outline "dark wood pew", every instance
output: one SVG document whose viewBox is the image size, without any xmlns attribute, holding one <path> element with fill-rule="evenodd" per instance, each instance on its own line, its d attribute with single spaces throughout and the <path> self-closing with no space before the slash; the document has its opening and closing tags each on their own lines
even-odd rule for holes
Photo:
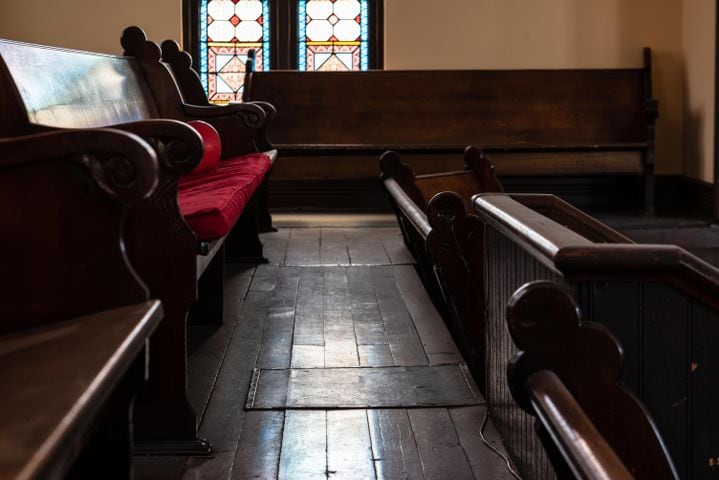
<svg viewBox="0 0 719 480">
<path fill-rule="evenodd" d="M 162 301 L 166 316 L 152 339 L 150 381 L 135 412 L 137 448 L 142 451 L 164 451 L 195 454 L 209 452 L 209 443 L 197 437 L 197 418 L 186 397 L 186 316 L 199 295 L 205 321 L 218 321 L 222 315 L 222 280 L 224 255 L 260 260 L 263 249 L 258 236 L 255 192 L 264 176 L 244 169 L 270 168 L 271 160 L 256 151 L 254 138 L 265 120 L 265 111 L 255 106 L 218 110 L 214 107 L 198 107 L 184 104 L 168 70 L 160 61 L 160 48 L 145 39 L 141 30 L 131 30 L 123 36 L 124 47 L 138 57 L 120 57 L 0 40 L 0 137 L 59 129 L 110 126 L 139 134 L 151 143 L 160 158 L 159 185 L 150 198 L 136 204 L 128 212 L 125 241 L 131 262 L 148 286 L 152 296 Z M 203 154 L 202 138 L 184 122 L 193 119 L 211 120 L 221 135 L 225 155 L 239 158 L 218 163 L 217 169 L 201 174 L 185 175 L 197 165 Z M 190 192 L 197 199 L 214 202 L 219 191 L 222 196 L 233 195 L 232 200 L 222 203 L 233 210 L 229 213 L 208 209 L 230 233 L 226 237 L 198 230 L 205 218 L 203 209 L 184 216 L 181 211 L 184 194 Z M 164 83 L 147 81 L 151 77 L 165 79 Z M 243 201 L 235 197 L 239 193 L 246 194 Z"/>
<path fill-rule="evenodd" d="M 147 198 L 157 185 L 158 162 L 150 146 L 135 135 L 113 130 L 62 131 L 0 139 L 0 217 L 3 227 L 0 246 L 6 253 L 0 265 L 3 286 L 0 307 L 0 391 L 0 478 L 131 478 L 131 448 L 130 406 L 145 379 L 147 340 L 160 321 L 163 313 L 159 301 L 148 301 L 148 291 L 128 262 L 122 243 L 123 222 L 131 203 Z"/>
<path fill-rule="evenodd" d="M 477 145 L 492 157 L 500 177 L 512 191 L 511 182 L 546 179 L 534 187 L 544 192 L 559 191 L 563 179 L 613 180 L 601 185 L 611 190 L 625 177 L 637 179 L 624 194 L 648 212 L 653 209 L 654 124 L 657 114 L 657 103 L 652 99 L 650 51 L 646 48 L 644 67 L 629 69 L 412 71 L 323 72 L 269 71 L 247 73 L 244 94 L 246 101 L 270 101 L 280 113 L 268 129 L 268 135 L 282 156 L 274 171 L 275 185 L 280 180 L 297 188 L 311 180 L 321 189 L 322 181 L 373 178 L 376 174 L 375 157 L 388 149 L 396 151 L 420 174 L 457 170 L 463 168 L 451 153 L 459 153 L 468 145 Z M 597 196 L 596 202 L 617 202 L 614 192 Z"/>
<path fill-rule="evenodd" d="M 494 167 L 490 160 L 475 146 L 465 148 L 464 157 L 466 170 L 416 176 L 411 168 L 402 162 L 397 152 L 386 152 L 380 159 L 381 180 L 397 218 L 406 244 L 417 261 L 417 267 L 426 289 L 442 314 L 480 389 L 485 392 L 485 354 L 483 341 L 485 333 L 483 322 L 477 316 L 477 306 L 483 304 L 483 224 L 465 213 L 470 209 L 472 195 L 481 192 L 502 192 L 502 186 L 494 175 Z M 456 215 L 468 221 L 453 221 Z M 462 247 L 457 249 L 457 243 L 462 243 Z M 448 212 L 453 218 L 447 218 Z"/>
<path fill-rule="evenodd" d="M 713 346 L 719 339 L 719 270 L 675 246 L 634 244 L 621 235 L 551 195 L 507 195 L 489 193 L 474 197 L 475 212 L 484 224 L 484 290 L 486 304 L 476 309 L 486 312 L 487 383 L 486 398 L 499 432 L 513 435 L 506 445 L 524 473 L 533 479 L 551 476 L 547 460 L 533 455 L 542 449 L 532 443 L 533 431 L 531 418 L 512 405 L 511 395 L 506 380 L 505 367 L 516 349 L 504 321 L 504 311 L 514 291 L 528 281 L 550 280 L 568 288 L 587 319 L 607 326 L 623 345 L 625 358 L 621 381 L 644 402 L 665 442 L 681 478 L 708 478 L 715 474 L 715 466 L 707 461 L 713 454 L 719 433 L 719 416 L 714 407 L 719 401 L 719 391 L 714 380 L 719 372 L 719 365 Z"/>
<path fill-rule="evenodd" d="M 550 282 L 536 281 L 524 285 L 511 296 L 507 309 L 507 326 L 512 339 L 519 350 L 511 359 L 507 375 L 509 388 L 513 398 L 522 409 L 536 418 L 537 433 L 547 452 L 555 473 L 559 478 L 614 479 L 678 479 L 673 464 L 650 416 L 640 401 L 619 383 L 622 366 L 622 346 L 604 325 L 581 321 L 580 311 L 569 292 Z"/>
<path fill-rule="evenodd" d="M 188 104 L 199 106 L 214 106 L 208 100 L 198 73 L 194 70 L 192 56 L 188 53 L 182 50 L 176 41 L 169 39 L 162 42 L 161 46 L 162 56 L 162 62 L 168 65 L 184 101 Z M 261 232 L 277 231 L 273 226 L 269 206 L 269 195 L 268 180 L 262 184 L 258 200 L 259 226 Z M 274 106 L 267 102 L 245 102 L 259 107 L 264 111 L 267 121 L 263 123 L 255 139 L 257 148 L 265 151 L 274 149 L 267 139 L 266 132 L 266 125 L 276 117 L 277 112 Z M 252 71 L 254 63 L 254 50 L 251 50 L 251 54 L 248 58 L 248 69 Z M 238 107 L 224 105 L 230 110 Z"/>
</svg>

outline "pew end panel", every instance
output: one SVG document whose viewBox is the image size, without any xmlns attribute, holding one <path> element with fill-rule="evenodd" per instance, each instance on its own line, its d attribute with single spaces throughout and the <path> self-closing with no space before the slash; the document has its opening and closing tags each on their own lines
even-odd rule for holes
<svg viewBox="0 0 719 480">
<path fill-rule="evenodd" d="M 112 129 L 64 130 L 0 139 L 0 214 L 4 230 L 0 243 L 9 254 L 0 267 L 0 272 L 6 280 L 0 315 L 0 355 L 4 363 L 0 373 L 0 478 L 131 478 L 131 440 L 130 409 L 135 396 L 145 382 L 147 340 L 160 321 L 163 312 L 158 300 L 148 301 L 148 289 L 128 260 L 123 237 L 124 220 L 134 204 L 148 200 L 157 186 L 158 160 L 152 147 L 134 134 Z"/>
<path fill-rule="evenodd" d="M 715 443 L 719 417 L 710 406 L 719 402 L 719 389 L 707 379 L 717 373 L 718 363 L 704 346 L 716 340 L 718 313 L 719 271 L 677 247 L 664 245 L 639 245 L 625 242 L 622 237 L 599 223 L 591 227 L 575 211 L 578 220 L 566 223 L 566 216 L 573 211 L 562 206 L 561 224 L 524 205 L 522 195 L 483 194 L 474 197 L 474 207 L 485 225 L 485 287 L 487 315 L 487 402 L 500 431 L 522 431 L 531 439 L 532 421 L 511 407 L 511 397 L 502 372 L 516 349 L 507 331 L 502 313 L 513 292 L 526 282 L 548 279 L 570 290 L 588 320 L 606 325 L 624 346 L 625 360 L 620 381 L 644 402 L 665 442 L 680 477 L 709 475 L 711 469 L 706 461 Z M 546 459 L 529 456 L 517 461 L 523 471 L 541 479 L 551 474 Z M 517 456 L 522 440 L 508 442 L 507 449 Z M 578 225 L 585 229 L 582 235 L 563 224 Z M 589 227 L 598 229 L 593 236 L 585 230 Z M 523 452 L 539 451 L 537 444 Z M 701 372 L 692 365 L 704 365 Z"/>
<path fill-rule="evenodd" d="M 63 131 L 0 139 L 0 184 L 5 200 L 0 203 L 0 213 L 4 227 L 2 242 L 7 252 L 13 252 L 0 264 L 0 273 L 7 281 L 4 290 L 6 299 L 0 307 L 0 334 L 41 325 L 56 318 L 71 317 L 142 301 L 148 298 L 148 289 L 138 278 L 123 249 L 122 220 L 133 202 L 139 202 L 151 195 L 157 184 L 158 161 L 149 145 L 133 135 L 114 130 Z M 112 279 L 112 286 L 108 287 L 106 278 Z M 44 301 L 36 301 L 41 291 Z"/>
<path fill-rule="evenodd" d="M 538 418 L 541 437 L 556 473 L 571 471 L 578 478 L 600 478 L 603 471 L 610 478 L 649 478 L 678 479 L 676 471 L 652 419 L 640 401 L 620 384 L 619 379 L 622 366 L 622 347 L 607 328 L 599 324 L 581 321 L 581 311 L 569 293 L 551 282 L 535 281 L 522 286 L 510 297 L 506 315 L 509 334 L 519 350 L 512 358 L 508 366 L 508 385 L 513 398 L 528 413 Z M 579 438 L 571 438 L 582 430 L 574 426 L 578 409 L 591 425 Z M 553 455 L 555 449 L 562 455 Z"/>
</svg>

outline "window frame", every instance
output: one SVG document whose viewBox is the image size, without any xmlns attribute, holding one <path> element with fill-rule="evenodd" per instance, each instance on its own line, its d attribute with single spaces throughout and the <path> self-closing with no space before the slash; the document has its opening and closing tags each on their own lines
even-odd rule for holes
<svg viewBox="0 0 719 480">
<path fill-rule="evenodd" d="M 271 29 L 270 40 L 270 70 L 294 70 L 298 69 L 297 14 L 297 0 L 269 0 Z M 384 69 L 384 0 L 368 0 L 369 34 L 369 69 Z M 200 59 L 199 22 L 199 8 L 201 0 L 183 0 L 183 49 L 191 54 L 194 59 Z M 197 71 L 197 60 L 192 65 Z"/>
</svg>

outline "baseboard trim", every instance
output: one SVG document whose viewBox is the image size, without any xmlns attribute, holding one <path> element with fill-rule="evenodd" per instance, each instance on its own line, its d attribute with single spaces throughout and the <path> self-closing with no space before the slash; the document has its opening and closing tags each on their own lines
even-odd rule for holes
<svg viewBox="0 0 719 480">
<path fill-rule="evenodd" d="M 327 211 L 369 213 L 390 213 L 391 207 L 378 179 L 352 179 L 300 180 L 272 179 L 270 183 L 270 205 L 272 210 L 280 212 L 314 212 Z M 590 177 L 501 177 L 506 192 L 541 193 L 553 193 L 581 209 L 600 211 L 636 210 L 641 203 L 639 196 L 641 191 L 640 178 L 631 176 L 594 176 Z M 656 175 L 656 210 L 660 213 L 678 213 L 711 218 L 713 213 L 713 184 L 681 175 Z"/>
<path fill-rule="evenodd" d="M 709 218 L 713 217 L 713 185 L 708 182 L 681 175 L 656 175 L 656 207 L 658 212 L 675 212 Z"/>
</svg>

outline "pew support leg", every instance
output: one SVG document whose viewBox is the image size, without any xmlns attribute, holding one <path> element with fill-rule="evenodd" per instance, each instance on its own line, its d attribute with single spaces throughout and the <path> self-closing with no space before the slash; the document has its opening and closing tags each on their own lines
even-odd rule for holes
<svg viewBox="0 0 719 480">
<path fill-rule="evenodd" d="M 250 263 L 259 264 L 268 263 L 268 261 L 263 255 L 263 246 L 259 237 L 259 217 L 258 210 L 259 196 L 257 191 L 248 202 L 245 208 L 237 222 L 225 240 L 226 258 L 227 262 L 240 263 Z"/>
<path fill-rule="evenodd" d="M 270 172 L 268 172 L 265 177 L 258 190 L 258 215 L 259 233 L 276 232 L 277 230 L 273 225 L 273 221 L 269 207 L 269 178 Z"/>
<path fill-rule="evenodd" d="M 195 325 L 200 324 L 206 324 L 221 325 L 223 322 L 224 287 L 225 259 L 225 246 L 223 245 L 217 252 L 212 260 L 200 277 L 198 284 L 198 301 L 191 307 L 188 319 L 188 323 Z"/>
<path fill-rule="evenodd" d="M 211 454 L 211 444 L 197 434 L 197 417 L 187 397 L 186 313 L 189 307 L 183 307 L 181 302 L 164 301 L 165 309 L 165 317 L 150 340 L 150 355 L 149 380 L 143 393 L 136 403 L 135 412 L 135 436 L 134 453 L 144 455 L 172 455 L 205 456 Z"/>
</svg>

